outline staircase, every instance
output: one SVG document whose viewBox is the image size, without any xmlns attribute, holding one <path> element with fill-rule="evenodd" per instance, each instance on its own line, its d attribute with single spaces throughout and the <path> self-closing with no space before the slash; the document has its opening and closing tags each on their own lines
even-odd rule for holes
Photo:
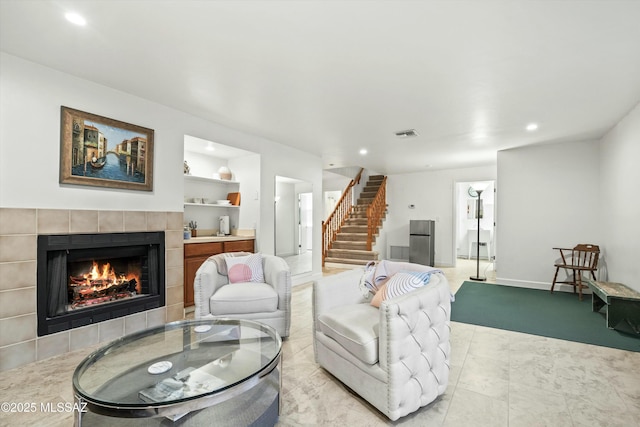
<svg viewBox="0 0 640 427">
<path fill-rule="evenodd" d="M 342 225 L 337 231 L 335 239 L 329 246 L 324 262 L 343 264 L 364 265 L 373 260 L 378 260 L 378 252 L 370 250 L 375 241 L 380 226 L 385 214 L 386 208 L 381 212 L 380 217 L 372 227 L 371 237 L 369 231 L 370 223 L 368 214 L 372 211 L 371 207 L 380 189 L 386 182 L 385 176 L 381 175 L 370 176 L 357 201 L 357 204 L 352 206 Z"/>
</svg>

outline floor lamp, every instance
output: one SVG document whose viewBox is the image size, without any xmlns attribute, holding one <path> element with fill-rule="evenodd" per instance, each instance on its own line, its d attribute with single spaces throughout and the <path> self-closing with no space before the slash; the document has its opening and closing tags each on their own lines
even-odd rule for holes
<svg viewBox="0 0 640 427">
<path fill-rule="evenodd" d="M 480 224 L 481 212 L 480 207 L 481 199 L 481 195 L 485 187 L 484 185 L 477 183 L 472 185 L 472 189 L 473 188 L 477 194 L 476 210 L 477 224 L 477 234 L 476 249 L 477 269 L 476 276 L 471 276 L 470 279 L 476 281 L 486 281 L 486 277 L 481 277 L 479 273 L 480 268 L 479 266 L 480 232 Z"/>
</svg>

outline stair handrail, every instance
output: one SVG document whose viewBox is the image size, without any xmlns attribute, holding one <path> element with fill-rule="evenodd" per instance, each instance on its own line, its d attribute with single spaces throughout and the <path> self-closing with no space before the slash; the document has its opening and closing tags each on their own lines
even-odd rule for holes
<svg viewBox="0 0 640 427">
<path fill-rule="evenodd" d="M 325 260 L 331 247 L 337 236 L 338 231 L 351 211 L 353 204 L 353 189 L 355 185 L 359 184 L 364 168 L 361 168 L 356 177 L 349 182 L 332 212 L 322 224 L 322 241 L 323 245 L 322 254 L 322 266 L 325 266 Z"/>
<path fill-rule="evenodd" d="M 382 181 L 374 198 L 367 208 L 367 250 L 371 251 L 372 249 L 374 237 L 382 223 L 383 218 L 387 208 L 386 201 L 386 183 L 387 177 L 385 176 Z"/>
</svg>

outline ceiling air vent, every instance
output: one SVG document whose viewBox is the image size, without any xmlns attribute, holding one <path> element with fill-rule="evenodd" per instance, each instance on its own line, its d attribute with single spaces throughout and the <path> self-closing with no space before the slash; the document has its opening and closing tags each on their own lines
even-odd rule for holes
<svg viewBox="0 0 640 427">
<path fill-rule="evenodd" d="M 415 137 L 419 135 L 415 129 L 408 129 L 410 130 L 406 130 L 395 132 L 395 135 L 402 138 L 413 137 Z"/>
</svg>

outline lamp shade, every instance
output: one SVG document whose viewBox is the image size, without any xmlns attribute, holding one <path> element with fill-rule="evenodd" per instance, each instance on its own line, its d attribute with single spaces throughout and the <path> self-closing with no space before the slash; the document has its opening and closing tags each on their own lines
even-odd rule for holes
<svg viewBox="0 0 640 427">
<path fill-rule="evenodd" d="M 476 192 L 480 193 L 486 189 L 488 184 L 480 182 L 476 182 L 471 185 L 471 186 Z"/>
</svg>

